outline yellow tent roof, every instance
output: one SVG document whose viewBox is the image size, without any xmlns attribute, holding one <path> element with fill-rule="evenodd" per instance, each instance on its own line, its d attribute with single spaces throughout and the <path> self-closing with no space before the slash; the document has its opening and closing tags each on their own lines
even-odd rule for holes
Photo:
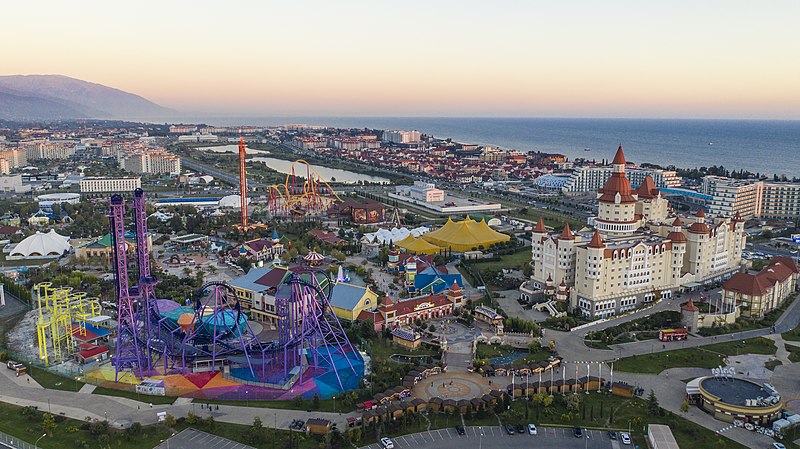
<svg viewBox="0 0 800 449">
<path fill-rule="evenodd" d="M 439 252 L 441 248 L 426 241 L 420 238 L 416 238 L 409 234 L 406 238 L 396 243 L 396 245 L 404 249 L 408 252 L 419 254 L 435 254 Z"/>
<path fill-rule="evenodd" d="M 496 231 L 490 228 L 484 220 L 477 222 L 468 216 L 462 222 L 455 222 L 450 219 L 439 229 L 423 235 L 422 238 L 429 242 L 444 248 L 459 252 L 468 251 L 482 246 L 485 249 L 493 244 L 510 240 L 510 236 Z"/>
</svg>

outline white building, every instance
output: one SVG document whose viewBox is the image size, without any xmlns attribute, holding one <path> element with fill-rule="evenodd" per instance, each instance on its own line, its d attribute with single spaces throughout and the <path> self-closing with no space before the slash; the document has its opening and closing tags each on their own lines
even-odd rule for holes
<svg viewBox="0 0 800 449">
<path fill-rule="evenodd" d="M 746 218 L 753 218 L 792 219 L 800 217 L 800 184 L 796 183 L 763 181 L 751 179 L 744 180 L 715 176 L 705 176 L 702 181 L 701 192 L 713 197 L 708 204 L 708 213 L 713 216 L 731 216 L 737 214 Z"/>
<path fill-rule="evenodd" d="M 53 194 L 48 194 L 40 195 L 36 197 L 40 210 L 47 212 L 52 212 L 53 206 L 55 204 L 64 204 L 62 203 L 77 204 L 80 202 L 80 194 L 74 193 L 55 193 Z"/>
<path fill-rule="evenodd" d="M 40 140 L 29 140 L 20 142 L 20 148 L 24 149 L 26 160 L 50 159 L 67 159 L 75 155 L 77 142 L 73 141 L 58 141 Z"/>
<path fill-rule="evenodd" d="M 5 176 L 0 176 L 0 191 L 4 192 L 8 192 L 23 193 L 31 190 L 30 186 L 24 186 L 22 182 L 22 177 L 20 173 L 15 175 Z"/>
<path fill-rule="evenodd" d="M 445 201 L 445 193 L 443 190 L 436 188 L 434 183 L 430 183 L 423 181 L 414 181 L 413 186 L 396 186 L 396 194 L 406 196 L 420 201 L 429 202 L 441 202 Z"/>
<path fill-rule="evenodd" d="M 131 192 L 136 189 L 141 187 L 141 178 L 137 177 L 109 178 L 95 177 L 88 178 L 85 178 L 80 181 L 80 189 L 81 193 L 99 193 L 122 192 Z"/>
<path fill-rule="evenodd" d="M 191 134 L 189 135 L 184 135 L 178 136 L 178 142 L 184 142 L 197 143 L 201 142 L 214 143 L 219 142 L 219 136 L 212 134 Z"/>
<path fill-rule="evenodd" d="M 576 168 L 562 187 L 562 193 L 594 192 L 602 187 L 611 176 L 613 171 L 612 167 L 608 166 L 590 166 Z M 632 168 L 627 170 L 628 178 L 631 184 L 638 186 L 643 182 L 645 177 L 650 176 L 658 188 L 672 188 L 681 186 L 681 180 L 674 171 L 655 169 Z"/>
<path fill-rule="evenodd" d="M 393 130 L 389 131 L 384 131 L 382 140 L 388 142 L 404 144 L 416 143 L 420 142 L 421 138 L 421 132 L 414 130 L 409 131 L 403 130 Z"/>
</svg>

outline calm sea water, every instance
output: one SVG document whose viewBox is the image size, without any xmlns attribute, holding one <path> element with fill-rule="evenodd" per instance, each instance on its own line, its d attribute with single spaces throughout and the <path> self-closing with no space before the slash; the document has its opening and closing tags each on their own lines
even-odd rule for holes
<svg viewBox="0 0 800 449">
<path fill-rule="evenodd" d="M 493 145 L 524 151 L 560 152 L 571 158 L 582 157 L 599 160 L 612 158 L 617 146 L 622 144 L 629 161 L 637 163 L 647 162 L 689 168 L 716 165 L 722 165 L 729 169 L 743 169 L 770 175 L 775 174 L 800 177 L 800 121 L 692 120 L 586 119 L 481 118 L 357 117 L 248 117 L 200 118 L 194 117 L 184 121 L 224 125 L 246 124 L 262 126 L 296 123 L 342 127 L 393 129 L 414 129 L 439 137 L 450 137 L 459 142 Z"/>
</svg>

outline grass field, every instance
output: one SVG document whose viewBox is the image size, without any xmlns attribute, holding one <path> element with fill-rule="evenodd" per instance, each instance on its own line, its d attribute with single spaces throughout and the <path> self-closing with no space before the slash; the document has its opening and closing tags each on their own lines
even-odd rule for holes
<svg viewBox="0 0 800 449">
<path fill-rule="evenodd" d="M 49 431 L 47 436 L 39 440 L 38 447 L 46 449 L 81 448 L 98 448 L 112 447 L 118 449 L 135 449 L 152 448 L 159 444 L 159 441 L 167 437 L 170 433 L 164 426 L 150 426 L 135 435 L 127 432 L 110 429 L 103 429 L 99 424 L 94 428 L 95 436 L 87 427 L 84 422 L 65 418 L 58 416 L 55 423 L 55 427 Z M 30 409 L 3 403 L 0 403 L 0 431 L 33 444 L 45 431 L 43 424 L 43 417 L 44 413 Z"/>
<path fill-rule="evenodd" d="M 65 377 L 51 372 L 43 368 L 32 366 L 28 366 L 27 373 L 44 388 L 75 392 L 80 390 L 84 384 L 84 383 L 71 378 Z"/>
<path fill-rule="evenodd" d="M 775 354 L 776 348 L 773 341 L 761 337 L 751 339 L 720 343 L 693 348 L 682 349 L 622 358 L 614 363 L 614 367 L 620 371 L 638 373 L 657 374 L 668 368 L 687 367 L 712 368 L 722 364 L 722 358 L 726 356 L 746 354 Z"/>
<path fill-rule="evenodd" d="M 138 394 L 134 391 L 124 390 L 102 387 L 97 387 L 93 390 L 92 394 L 121 397 L 139 401 L 145 403 L 150 403 L 159 405 L 170 404 L 174 403 L 175 397 L 160 396 L 142 395 Z"/>
</svg>

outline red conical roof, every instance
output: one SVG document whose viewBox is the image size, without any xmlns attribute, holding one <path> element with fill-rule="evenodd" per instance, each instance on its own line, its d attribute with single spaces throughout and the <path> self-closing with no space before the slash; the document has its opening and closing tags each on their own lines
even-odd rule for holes
<svg viewBox="0 0 800 449">
<path fill-rule="evenodd" d="M 698 209 L 698 210 L 696 214 L 696 217 L 703 218 L 705 217 L 705 214 L 702 208 Z"/>
<path fill-rule="evenodd" d="M 546 229 L 542 219 L 541 216 L 538 219 L 536 226 L 534 229 L 534 232 L 541 233 L 545 233 Z"/>
<path fill-rule="evenodd" d="M 562 232 L 558 239 L 561 240 L 574 240 L 575 238 L 573 234 L 570 229 L 568 222 L 566 222 Z"/>
<path fill-rule="evenodd" d="M 639 199 L 652 199 L 657 197 L 659 192 L 651 176 L 647 175 L 644 179 L 642 183 L 636 191 L 635 193 L 638 194 Z"/>
<path fill-rule="evenodd" d="M 600 234 L 599 231 L 595 230 L 594 234 L 591 241 L 588 245 L 589 248 L 605 248 L 605 246 L 603 242 Z"/>
<path fill-rule="evenodd" d="M 566 287 L 566 284 L 564 278 L 562 278 L 562 280 L 560 284 L 558 285 L 561 287 Z"/>
<path fill-rule="evenodd" d="M 618 148 L 618 149 L 612 162 L 612 164 L 617 165 L 625 165 L 626 161 L 623 150 L 621 144 Z"/>
<path fill-rule="evenodd" d="M 680 227 L 682 226 L 682 222 L 679 217 L 676 217 L 672 224 L 673 227 Z"/>
<path fill-rule="evenodd" d="M 460 291 L 461 289 L 457 282 L 454 280 L 452 285 L 450 286 L 450 290 L 451 292 Z"/>
<path fill-rule="evenodd" d="M 548 278 L 547 278 L 546 282 L 552 282 L 552 278 L 550 274 L 548 274 Z"/>
<path fill-rule="evenodd" d="M 673 231 L 669 233 L 668 232 L 667 238 L 668 238 L 674 243 L 684 243 L 688 242 L 683 232 L 677 231 Z"/>
</svg>

